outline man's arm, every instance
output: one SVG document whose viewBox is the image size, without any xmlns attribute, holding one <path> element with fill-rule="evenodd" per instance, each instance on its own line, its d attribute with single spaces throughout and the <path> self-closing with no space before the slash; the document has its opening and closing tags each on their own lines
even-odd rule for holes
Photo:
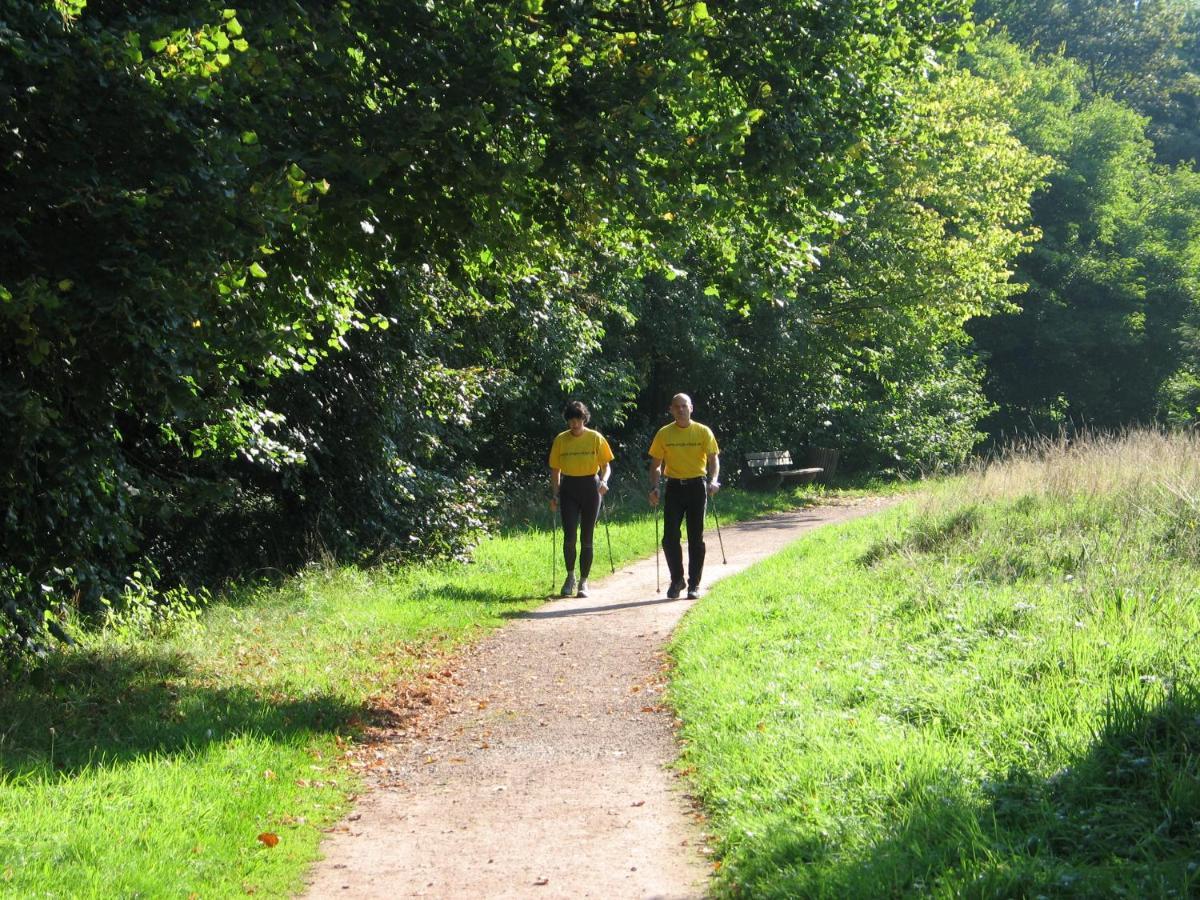
<svg viewBox="0 0 1200 900">
<path fill-rule="evenodd" d="M 551 467 L 550 472 L 550 491 L 551 495 L 550 504 L 550 511 L 556 511 L 560 490 L 560 469 Z"/>
<path fill-rule="evenodd" d="M 600 477 L 599 481 L 598 490 L 602 496 L 608 492 L 608 482 L 611 475 L 611 467 L 610 463 L 605 463 L 600 473 Z"/>
<path fill-rule="evenodd" d="M 720 489 L 719 476 L 720 467 L 719 458 L 719 454 L 710 454 L 707 459 L 708 483 L 708 491 L 710 495 L 713 494 Z"/>
<path fill-rule="evenodd" d="M 648 499 L 651 506 L 657 506 L 659 501 L 659 485 L 663 461 L 652 456 L 649 471 L 650 491 Z"/>
</svg>

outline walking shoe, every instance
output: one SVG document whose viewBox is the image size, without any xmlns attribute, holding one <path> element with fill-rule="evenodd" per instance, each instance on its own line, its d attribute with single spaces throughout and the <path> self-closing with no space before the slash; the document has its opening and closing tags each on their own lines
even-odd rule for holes
<svg viewBox="0 0 1200 900">
<path fill-rule="evenodd" d="M 685 586 L 685 582 L 682 580 L 672 581 L 669 586 L 666 593 L 667 598 L 673 600 L 679 598 Z"/>
<path fill-rule="evenodd" d="M 575 575 L 572 573 L 567 575 L 566 579 L 563 584 L 560 593 L 560 597 L 570 597 L 575 593 L 576 585 Z"/>
<path fill-rule="evenodd" d="M 580 598 L 585 598 L 589 596 L 589 587 L 587 579 L 584 578 L 579 581 L 578 588 L 576 596 Z"/>
<path fill-rule="evenodd" d="M 689 587 L 687 593 L 687 599 L 692 600 L 698 599 L 700 595 L 698 587 Z"/>
</svg>

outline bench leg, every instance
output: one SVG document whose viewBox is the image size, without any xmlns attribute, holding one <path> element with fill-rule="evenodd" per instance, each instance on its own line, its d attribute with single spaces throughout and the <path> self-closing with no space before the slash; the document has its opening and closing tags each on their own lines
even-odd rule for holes
<svg viewBox="0 0 1200 900">
<path fill-rule="evenodd" d="M 777 489 L 781 486 L 783 479 L 782 475 L 767 473 L 750 476 L 748 482 L 748 487 L 752 490 L 764 492 L 772 491 Z"/>
</svg>

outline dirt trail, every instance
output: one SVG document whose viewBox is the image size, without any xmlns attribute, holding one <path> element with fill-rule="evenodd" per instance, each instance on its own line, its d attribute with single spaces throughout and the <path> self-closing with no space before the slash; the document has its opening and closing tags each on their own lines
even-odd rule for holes
<svg viewBox="0 0 1200 900">
<path fill-rule="evenodd" d="M 663 644 L 691 602 L 655 593 L 655 559 L 650 557 L 593 582 L 591 598 L 553 601 L 522 616 L 463 654 L 416 706 L 425 711 L 400 722 L 365 748 L 374 781 L 347 820 L 331 831 L 323 845 L 325 857 L 310 875 L 310 896 L 317 898 L 687 898 L 703 896 L 710 869 L 697 814 L 668 766 L 677 756 L 671 713 L 661 708 Z M 728 565 L 723 565 L 715 531 L 707 535 L 706 587 L 774 553 L 812 528 L 874 512 L 885 503 L 868 500 L 793 512 L 722 528 Z M 594 571 L 599 576 L 604 547 L 600 543 Z"/>
</svg>

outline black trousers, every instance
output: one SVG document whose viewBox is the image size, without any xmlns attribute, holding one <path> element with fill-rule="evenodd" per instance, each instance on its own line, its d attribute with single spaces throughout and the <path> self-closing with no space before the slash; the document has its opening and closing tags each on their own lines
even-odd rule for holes
<svg viewBox="0 0 1200 900">
<path fill-rule="evenodd" d="M 681 524 L 686 519 L 688 547 L 688 561 L 687 580 L 689 589 L 699 587 L 702 575 L 706 549 L 703 537 L 707 498 L 706 480 L 702 477 L 688 480 L 666 479 L 666 485 L 663 514 L 664 526 L 662 547 L 673 582 L 683 581 L 684 575 L 681 541 Z"/>
<path fill-rule="evenodd" d="M 579 530 L 579 570 L 581 579 L 588 578 L 593 559 L 593 535 L 600 508 L 601 498 L 598 489 L 599 475 L 583 476 L 562 475 L 560 483 L 559 502 L 563 526 L 563 555 L 567 573 L 573 572 L 576 555 L 576 530 Z"/>
</svg>

